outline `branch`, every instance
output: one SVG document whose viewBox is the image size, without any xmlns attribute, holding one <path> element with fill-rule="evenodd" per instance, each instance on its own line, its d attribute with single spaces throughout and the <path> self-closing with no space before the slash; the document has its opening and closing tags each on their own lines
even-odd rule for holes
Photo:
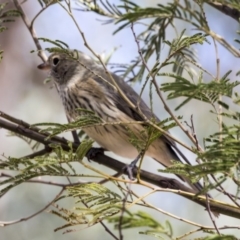
<svg viewBox="0 0 240 240">
<path fill-rule="evenodd" d="M 38 132 L 40 129 L 36 127 L 32 128 L 29 124 L 20 120 L 13 118 L 16 122 L 25 124 L 23 125 L 14 123 L 0 119 L 0 127 L 19 134 L 41 143 L 51 150 L 51 144 L 59 144 L 63 150 L 68 151 L 70 150 L 69 143 L 66 139 L 56 136 L 50 138 L 50 134 Z M 181 183 L 178 180 L 166 177 L 161 176 L 144 170 L 140 170 L 141 180 L 145 181 L 156 186 L 160 187 L 162 191 L 168 191 L 180 195 L 205 207 L 206 197 L 202 196 L 195 196 L 192 190 Z M 234 217 L 240 219 L 240 209 L 232 205 L 220 202 L 215 200 L 209 199 L 209 205 L 212 211 L 222 214 Z M 117 160 L 107 156 L 103 153 L 98 153 L 97 155 L 92 157 L 93 161 L 103 165 L 116 171 L 125 174 L 123 170 L 126 166 L 125 164 Z M 71 141 L 73 151 L 76 151 L 79 145 Z M 136 177 L 138 173 L 138 169 L 135 167 L 133 170 L 133 176 Z M 8 114 L 2 113 L 2 115 L 7 116 L 11 118 Z"/>
<path fill-rule="evenodd" d="M 209 5 L 223 13 L 229 16 L 235 20 L 239 23 L 240 15 L 240 11 L 234 8 L 230 7 L 227 5 L 217 2 L 213 1 L 215 2 L 205 2 Z"/>
<path fill-rule="evenodd" d="M 26 221 L 36 216 L 45 210 L 55 202 L 61 195 L 64 191 L 65 189 L 66 188 L 62 187 L 61 191 L 55 196 L 53 200 L 41 209 L 35 213 L 27 217 L 18 219 L 16 220 L 5 222 L 0 222 L 0 226 L 3 227 L 15 224 L 21 222 Z"/>
<path fill-rule="evenodd" d="M 24 182 L 31 183 L 35 183 L 48 185 L 50 186 L 63 187 L 63 188 L 75 186 L 83 184 L 87 184 L 89 182 L 83 181 L 79 181 L 71 183 L 66 183 L 68 184 L 56 182 L 51 181 L 47 181 L 35 179 L 30 179 L 32 180 L 28 180 Z M 4 173 L 0 173 L 0 178 L 12 178 L 13 176 L 9 174 Z"/>
<path fill-rule="evenodd" d="M 23 10 L 21 5 L 19 4 L 18 0 L 13 0 L 14 3 L 16 8 L 21 14 L 22 19 L 30 33 L 36 46 L 38 50 L 38 56 L 43 60 L 41 61 L 45 62 L 47 61 L 47 57 L 43 51 L 38 39 L 36 32 L 29 20 L 25 14 Z"/>
</svg>

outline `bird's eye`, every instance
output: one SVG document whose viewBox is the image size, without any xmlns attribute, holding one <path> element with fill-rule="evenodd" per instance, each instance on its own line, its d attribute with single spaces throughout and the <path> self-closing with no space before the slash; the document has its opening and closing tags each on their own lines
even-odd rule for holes
<svg viewBox="0 0 240 240">
<path fill-rule="evenodd" d="M 59 58 L 58 57 L 54 57 L 53 60 L 53 65 L 56 66 L 59 62 Z"/>
</svg>

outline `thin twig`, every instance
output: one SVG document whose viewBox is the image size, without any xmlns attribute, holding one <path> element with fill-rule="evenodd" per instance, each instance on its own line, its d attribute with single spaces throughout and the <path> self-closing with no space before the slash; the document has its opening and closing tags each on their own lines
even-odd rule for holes
<svg viewBox="0 0 240 240">
<path fill-rule="evenodd" d="M 131 23 L 131 28 L 135 41 L 137 45 L 138 51 L 139 54 L 143 64 L 147 70 L 149 75 L 151 78 L 151 80 L 155 87 L 157 93 L 163 104 L 165 109 L 177 124 L 182 130 L 189 138 L 195 145 L 196 143 L 196 142 L 193 136 L 192 137 L 188 130 L 186 130 L 179 120 L 178 120 L 172 112 L 170 108 L 168 106 L 162 94 L 159 89 L 159 87 L 157 83 L 155 75 L 153 74 L 152 73 L 145 60 L 142 53 L 139 42 L 137 38 L 136 34 L 134 30 L 134 25 L 135 24 Z"/>
<path fill-rule="evenodd" d="M 123 199 L 121 211 L 118 224 L 119 238 L 121 240 L 123 240 L 122 226 L 123 222 L 123 217 L 126 209 L 126 205 L 128 197 L 130 193 L 128 190 L 124 195 L 124 198 Z"/>
<path fill-rule="evenodd" d="M 28 216 L 29 217 L 22 218 L 15 220 L 6 222 L 2 221 L 0 222 L 0 226 L 3 227 L 15 224 L 21 222 L 26 221 L 36 216 L 45 210 L 55 202 L 61 195 L 64 191 L 65 189 L 63 186 L 59 193 L 55 196 L 53 200 L 41 209 L 33 214 Z"/>
<path fill-rule="evenodd" d="M 212 37 L 214 45 L 215 52 L 216 58 L 216 81 L 219 82 L 220 80 L 220 61 L 218 47 L 216 41 L 214 37 Z M 223 109 L 221 104 L 218 104 L 218 111 L 216 108 L 217 112 L 217 114 L 219 129 L 219 131 L 221 134 L 222 130 L 223 120 L 222 113 Z M 220 185 L 219 187 L 221 188 L 223 193 L 229 197 L 237 206 L 240 206 L 231 196 L 227 193 L 226 192 L 222 186 Z M 219 139 L 221 142 L 223 137 L 220 133 L 219 135 Z M 211 175 L 215 182 L 218 183 L 214 175 Z M 222 101 L 222 97 L 223 96 L 219 95 L 219 101 Z M 211 3 L 210 5 L 212 5 Z"/>
<path fill-rule="evenodd" d="M 180 183 L 178 180 L 165 177 L 142 170 L 140 171 L 141 179 L 149 183 L 162 187 L 162 191 L 169 191 L 173 193 L 179 194 L 205 207 L 205 202 L 206 197 L 203 197 L 204 200 L 198 196 L 199 197 L 193 197 L 194 195 L 191 189 Z M 68 140 L 58 137 L 54 137 L 46 140 L 47 136 L 40 133 L 33 129 L 31 129 L 9 122 L 0 119 L 0 127 L 22 135 L 37 141 L 46 145 L 50 147 L 52 143 L 60 145 L 64 150 L 69 151 L 70 149 Z M 240 218 L 240 210 L 236 207 L 229 204 L 223 204 L 214 200 L 210 199 L 210 206 L 212 210 L 223 214 L 232 216 L 233 217 Z M 99 153 L 97 156 L 92 158 L 93 161 L 97 162 L 106 166 L 118 172 L 122 171 L 126 164 L 109 157 L 102 153 Z M 112 178 L 108 175 L 105 176 L 109 179 L 125 182 L 119 178 Z M 151 187 L 151 185 L 148 185 L 142 181 L 140 182 L 136 182 L 136 184 L 140 184 L 147 187 Z M 75 152 L 78 147 L 78 145 L 72 142 L 72 147 Z M 136 177 L 137 173 L 137 168 L 133 168 L 133 176 Z M 190 195 L 186 195 L 186 192 L 192 193 Z M 180 189 L 183 191 L 175 190 L 172 189 Z M 19 119 L 18 122 L 22 122 Z M 124 181 L 129 182 L 130 181 Z"/>
<path fill-rule="evenodd" d="M 207 193 L 206 196 L 206 204 L 208 213 L 213 224 L 215 229 L 218 234 L 219 236 L 220 234 L 220 233 L 215 221 L 215 219 L 213 218 L 209 203 L 209 197 Z"/>
<path fill-rule="evenodd" d="M 191 225 L 194 226 L 206 229 L 209 229 L 209 226 L 204 226 L 195 222 L 190 221 L 190 220 L 179 217 L 178 216 L 165 211 L 161 209 L 156 207 L 153 205 L 149 203 L 145 202 L 145 205 L 159 212 L 163 213 L 163 214 L 171 217 L 180 221 L 182 221 Z M 129 208 L 143 199 L 154 193 L 158 191 L 157 189 L 153 189 L 153 190 L 144 195 L 137 199 L 127 206 L 127 208 Z M 213 228 L 211 227 L 210 227 L 211 229 Z"/>
<path fill-rule="evenodd" d="M 106 74 L 108 75 L 112 82 L 114 86 L 117 90 L 126 103 L 132 108 L 136 110 L 143 118 L 145 122 L 152 126 L 171 139 L 181 145 L 185 148 L 192 152 L 194 150 L 193 149 L 182 142 L 178 139 L 174 138 L 171 134 L 163 129 L 159 126 L 148 119 L 137 106 L 135 106 L 121 89 L 118 85 L 113 77 L 107 69 L 106 66 L 101 58 L 101 56 L 95 53 L 95 52 L 89 45 L 87 41 L 84 33 L 81 29 L 73 15 L 70 7 L 68 5 L 68 10 L 60 1 L 59 3 L 63 8 L 69 15 L 71 17 L 79 32 L 82 37 L 85 47 L 99 60 L 104 69 Z M 85 67 L 80 61 L 80 64 L 88 70 L 89 70 L 86 65 Z M 92 73 L 99 77 L 99 76 L 92 71 L 90 70 Z M 101 77 L 100 77 L 101 79 L 103 78 Z"/>
<path fill-rule="evenodd" d="M 42 180 L 31 179 L 33 180 L 28 180 L 24 182 L 30 183 L 45 184 L 51 186 L 62 187 L 67 188 L 65 187 L 77 186 L 83 184 L 87 184 L 91 182 L 81 181 L 79 181 L 72 183 L 67 184 L 50 181 L 46 181 Z M 12 178 L 13 176 L 9 174 L 4 173 L 0 173 L 0 177 L 7 178 Z"/>
<path fill-rule="evenodd" d="M 53 150 L 51 148 L 47 147 L 46 147 L 43 149 L 38 151 L 31 154 L 27 155 L 21 158 L 27 158 L 31 159 L 37 157 L 37 156 L 41 156 L 51 152 Z"/>
<path fill-rule="evenodd" d="M 25 14 L 23 10 L 21 5 L 19 4 L 18 0 L 13 0 L 14 3 L 16 8 L 21 14 L 22 19 L 30 33 L 32 37 L 36 47 L 37 47 L 38 51 L 38 56 L 43 60 L 41 61 L 46 62 L 48 58 L 47 57 L 45 53 L 44 53 L 40 44 L 35 30 L 31 24 L 29 20 Z"/>
<path fill-rule="evenodd" d="M 218 50 L 218 47 L 215 39 L 213 38 L 215 52 L 216 58 L 216 82 L 219 82 L 220 80 L 220 62 Z M 220 134 L 222 131 L 222 127 L 223 123 L 222 116 L 222 105 L 220 104 L 218 104 L 217 119 L 218 117 L 219 130 Z M 221 101 L 222 101 L 222 97 L 223 96 L 219 95 L 218 100 Z M 222 141 L 222 134 L 219 135 L 219 140 Z"/>
<path fill-rule="evenodd" d="M 106 183 L 112 180 L 110 179 L 106 179 L 108 178 L 104 179 L 98 182 L 98 184 L 102 184 L 101 185 Z M 112 175 L 113 178 L 117 178 L 123 174 L 123 171 L 119 171 L 121 172 L 117 172 L 116 174 Z"/>
<path fill-rule="evenodd" d="M 98 222 L 102 225 L 106 232 L 110 234 L 110 237 L 111 235 L 114 239 L 118 240 L 118 238 L 114 235 L 112 231 L 110 231 L 108 227 L 104 224 L 102 220 L 101 220 Z M 88 204 L 83 201 L 81 197 L 79 197 L 81 201 L 86 208 L 89 208 Z M 72 183 L 69 177 L 67 177 L 67 179 L 69 183 L 69 184 L 73 184 Z M 73 134 L 73 138 L 74 136 L 74 134 Z M 75 134 L 76 132 L 75 130 L 75 132 Z M 74 133 L 74 132 L 73 132 L 71 133 Z"/>
<path fill-rule="evenodd" d="M 212 0 L 210 2 L 206 1 L 206 3 L 216 9 L 229 16 L 235 20 L 239 23 L 240 17 L 240 11 L 237 10 L 237 9 L 229 7 L 228 5 L 215 1 L 212 2 Z"/>
<path fill-rule="evenodd" d="M 225 195 L 229 197 L 230 200 L 240 208 L 240 204 L 233 198 L 238 198 L 240 201 L 240 198 L 236 196 L 234 196 L 234 195 L 227 192 L 222 186 L 223 185 L 219 185 L 219 188 L 216 188 L 217 191 L 219 191 Z M 218 182 L 214 175 L 211 175 L 215 182 L 218 184 Z"/>
<path fill-rule="evenodd" d="M 186 122 L 188 121 L 185 121 L 185 124 L 191 129 L 191 133 L 195 140 L 196 144 L 197 150 L 199 150 L 199 144 L 198 139 L 196 134 L 194 125 L 193 120 L 193 114 L 191 114 L 190 121 L 191 121 L 191 125 Z"/>
<path fill-rule="evenodd" d="M 192 230 L 191 231 L 184 234 L 180 236 L 175 239 L 176 240 L 186 239 L 186 237 L 200 231 L 209 230 L 207 231 L 212 230 L 214 230 L 214 228 L 205 229 L 201 228 L 196 228 L 198 229 Z M 222 227 L 217 228 L 220 230 L 236 229 L 240 229 L 240 226 L 226 226 L 226 225 Z"/>
<path fill-rule="evenodd" d="M 236 199 L 240 200 L 240 197 L 237 196 L 228 192 L 227 192 L 220 188 L 216 188 L 214 189 L 224 194 L 225 195 L 226 195 L 232 198 L 236 198 Z M 236 204 L 240 209 L 240 205 L 236 203 Z"/>
<path fill-rule="evenodd" d="M 41 61 L 46 62 L 48 58 L 44 52 L 40 44 L 35 30 L 33 24 L 34 26 L 34 22 L 41 13 L 52 4 L 51 2 L 44 7 L 33 19 L 31 22 L 29 20 L 25 14 L 23 10 L 21 5 L 19 4 L 18 0 L 13 0 L 16 8 L 17 8 L 17 10 L 21 12 L 21 16 L 25 24 L 31 35 L 36 47 L 37 47 L 38 51 L 38 56 L 43 60 Z M 80 144 L 80 142 L 75 131 L 72 131 L 72 134 L 75 142 L 79 144 Z"/>
<path fill-rule="evenodd" d="M 31 22 L 29 27 L 31 28 L 29 29 L 34 29 L 34 24 L 36 20 L 41 14 L 42 13 L 51 5 L 53 4 L 50 2 L 46 4 L 34 17 Z"/>
<path fill-rule="evenodd" d="M 105 225 L 103 221 L 100 221 L 100 224 L 104 227 L 105 231 L 111 235 L 114 239 L 119 240 L 119 238 L 113 234 L 113 232 L 109 230 L 109 229 L 106 225 L 106 223 Z"/>
<path fill-rule="evenodd" d="M 205 28 L 196 24 L 197 23 L 186 18 L 180 17 L 175 16 L 176 19 L 179 19 L 191 24 L 199 30 L 202 31 L 211 36 L 216 40 L 231 53 L 236 57 L 240 58 L 240 51 L 236 48 L 230 44 L 221 36 L 217 34 L 211 30 Z M 190 16 L 195 16 L 196 19 L 198 19 L 198 15 L 190 8 L 182 6 L 178 1 L 178 6 L 181 10 L 189 12 L 192 15 Z"/>
</svg>

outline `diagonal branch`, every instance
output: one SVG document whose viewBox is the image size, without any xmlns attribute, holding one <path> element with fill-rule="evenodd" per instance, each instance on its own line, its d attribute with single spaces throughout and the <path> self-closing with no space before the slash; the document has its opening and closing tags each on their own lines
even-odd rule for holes
<svg viewBox="0 0 240 240">
<path fill-rule="evenodd" d="M 215 1 L 208 1 L 210 2 L 205 2 L 209 5 L 225 14 L 229 16 L 238 22 L 239 22 L 240 18 L 240 11 L 225 4 Z"/>
<path fill-rule="evenodd" d="M 40 44 L 35 30 L 26 15 L 25 15 L 21 5 L 18 1 L 19 0 L 13 0 L 14 3 L 17 9 L 21 14 L 22 19 L 30 33 L 36 46 L 38 50 L 38 56 L 43 60 L 41 61 L 45 62 L 47 61 L 47 57 L 44 53 Z"/>
<path fill-rule="evenodd" d="M 49 207 L 61 196 L 65 189 L 65 187 L 62 187 L 62 189 L 60 191 L 54 198 L 51 202 L 46 205 L 41 209 L 33 214 L 28 216 L 29 217 L 26 217 L 15 220 L 7 222 L 0 222 L 0 226 L 3 227 L 15 224 L 21 222 L 26 221 L 36 216 L 47 209 Z"/>
<path fill-rule="evenodd" d="M 51 150 L 51 144 L 59 144 L 63 150 L 68 151 L 70 150 L 69 143 L 66 139 L 56 136 L 49 138 L 50 134 L 37 132 L 41 130 L 36 127 L 32 129 L 29 124 L 24 122 L 20 120 L 14 119 L 19 123 L 23 122 L 25 126 L 4 120 L 0 118 L 0 127 L 8 130 L 22 135 L 43 144 L 46 148 Z M 142 180 L 149 183 L 159 187 L 164 191 L 172 192 L 182 196 L 201 205 L 205 208 L 206 197 L 202 196 L 195 196 L 190 188 L 179 182 L 178 180 L 161 176 L 144 170 L 140 170 L 141 181 Z M 240 209 L 237 207 L 210 199 L 209 205 L 212 211 L 215 211 L 225 215 L 231 216 L 240 219 Z M 93 161 L 103 165 L 116 171 L 125 174 L 123 170 L 126 166 L 125 164 L 102 153 L 98 153 L 97 155 L 92 158 Z M 72 143 L 72 147 L 73 151 L 76 151 L 79 145 L 73 142 Z M 138 173 L 138 169 L 135 167 L 133 170 L 133 176 L 136 177 Z M 47 153 L 44 150 L 43 153 Z"/>
</svg>

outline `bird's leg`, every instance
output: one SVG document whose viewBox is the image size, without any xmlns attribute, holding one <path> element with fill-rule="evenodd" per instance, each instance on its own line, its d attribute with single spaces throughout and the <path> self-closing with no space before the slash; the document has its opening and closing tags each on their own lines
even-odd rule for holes
<svg viewBox="0 0 240 240">
<path fill-rule="evenodd" d="M 79 145 L 80 145 L 81 142 L 80 141 L 76 130 L 75 130 L 71 132 L 72 134 L 72 135 L 74 142 L 75 143 Z M 69 117 L 67 116 L 68 123 L 72 122 L 71 121 Z"/>
<path fill-rule="evenodd" d="M 133 171 L 137 164 L 140 158 L 141 158 L 143 154 L 142 150 L 133 161 L 129 164 L 124 167 L 124 170 L 127 174 L 130 180 L 131 180 L 135 179 L 133 177 Z"/>
<path fill-rule="evenodd" d="M 101 154 L 105 153 L 103 152 L 107 150 L 105 149 L 100 147 L 96 148 L 98 147 L 93 147 L 91 148 L 90 148 L 86 155 L 86 156 L 88 160 L 89 161 L 94 158 L 99 154 L 101 153 Z"/>
<path fill-rule="evenodd" d="M 75 143 L 79 145 L 81 143 L 79 139 L 78 135 L 76 131 L 72 131 L 72 134 L 74 142 Z"/>
</svg>

